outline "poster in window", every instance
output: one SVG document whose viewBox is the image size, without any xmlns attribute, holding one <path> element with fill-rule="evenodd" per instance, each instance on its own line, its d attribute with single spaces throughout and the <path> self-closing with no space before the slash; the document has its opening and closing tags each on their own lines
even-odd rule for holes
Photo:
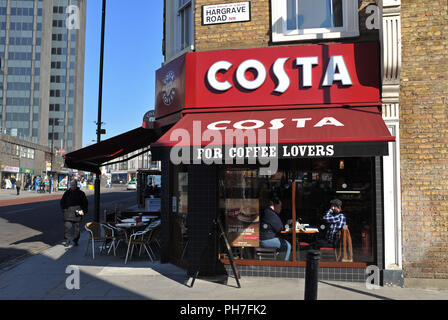
<svg viewBox="0 0 448 320">
<path fill-rule="evenodd" d="M 225 199 L 226 217 L 226 230 L 229 241 L 233 247 L 259 247 L 259 222 L 260 218 L 259 211 L 259 199 L 245 199 L 242 198 L 238 199 Z"/>
</svg>

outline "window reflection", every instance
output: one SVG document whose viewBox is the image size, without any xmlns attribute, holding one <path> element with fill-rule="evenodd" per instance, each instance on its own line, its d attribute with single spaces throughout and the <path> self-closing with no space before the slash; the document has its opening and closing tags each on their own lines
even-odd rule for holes
<svg viewBox="0 0 448 320">
<path fill-rule="evenodd" d="M 343 27 L 343 7 L 342 0 L 288 0 L 286 8 L 287 12 L 286 16 L 287 18 L 286 25 L 288 30 L 298 30 L 317 28 L 330 28 Z"/>
</svg>

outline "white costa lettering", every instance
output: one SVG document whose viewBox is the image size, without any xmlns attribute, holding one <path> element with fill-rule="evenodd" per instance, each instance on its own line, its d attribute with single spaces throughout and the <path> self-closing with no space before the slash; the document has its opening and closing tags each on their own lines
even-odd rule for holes
<svg viewBox="0 0 448 320">
<path fill-rule="evenodd" d="M 220 91 L 225 91 L 229 90 L 232 86 L 229 81 L 226 81 L 222 82 L 218 81 L 216 77 L 217 73 L 222 70 L 227 71 L 232 67 L 231 63 L 227 61 L 218 61 L 211 66 L 207 73 L 207 79 L 210 86 L 214 89 Z"/>
<path fill-rule="evenodd" d="M 353 85 L 347 68 L 344 60 L 343 56 L 332 56 L 330 59 L 322 86 L 332 86 L 335 81 L 340 81 L 344 85 Z M 338 70 L 338 73 L 335 71 Z"/>
<path fill-rule="evenodd" d="M 245 120 L 235 123 L 233 127 L 236 129 L 246 130 L 253 129 L 258 129 L 264 126 L 264 122 L 259 120 Z M 244 125 L 247 123 L 254 123 L 254 125 L 250 126 Z"/>
<path fill-rule="evenodd" d="M 300 58 L 300 57 L 296 59 L 296 65 L 298 66 L 302 66 L 302 83 L 303 87 L 312 87 L 312 68 L 313 66 L 318 64 L 318 57 L 304 57 Z"/>
<path fill-rule="evenodd" d="M 245 89 L 250 90 L 254 90 L 260 87 L 265 81 L 267 76 L 267 72 L 263 64 L 257 60 L 253 59 L 249 59 L 241 63 L 236 72 L 236 78 L 239 85 Z M 257 72 L 257 77 L 253 80 L 248 80 L 245 74 L 249 69 L 255 69 Z"/>
<path fill-rule="evenodd" d="M 341 127 L 345 126 L 340 122 L 334 118 L 332 117 L 325 117 L 317 123 L 314 127 L 321 127 L 325 126 L 330 125 Z"/>
<path fill-rule="evenodd" d="M 271 120 L 270 125 L 271 123 L 271 127 L 268 129 L 275 130 L 285 127 L 284 126 L 283 121 L 287 119 L 283 118 L 281 119 L 275 119 Z"/>
<path fill-rule="evenodd" d="M 312 118 L 301 118 L 297 119 L 293 119 L 291 120 L 297 122 L 297 128 L 304 128 L 306 124 L 306 121 L 312 120 Z"/>
<path fill-rule="evenodd" d="M 218 121 L 210 124 L 206 127 L 210 130 L 225 130 L 228 128 L 226 127 L 217 127 L 218 125 L 223 124 L 230 124 L 231 122 L 232 121 L 228 121 L 224 120 L 225 121 Z"/>
<path fill-rule="evenodd" d="M 266 82 L 267 76 L 267 68 L 259 61 L 255 59 L 249 59 L 242 62 L 237 68 L 235 72 L 235 80 L 238 85 L 247 90 L 255 90 L 259 88 Z M 331 86 L 338 80 L 344 85 L 348 86 L 353 85 L 352 81 L 343 56 L 338 56 L 331 56 L 329 62 L 325 71 L 325 75 L 321 85 L 326 87 Z M 218 91 L 227 91 L 234 86 L 228 81 L 217 81 L 217 72 L 228 72 L 233 65 L 230 62 L 222 60 L 215 63 L 211 66 L 207 72 L 206 78 L 210 87 Z M 284 57 L 276 59 L 272 66 L 273 76 L 273 80 L 279 82 L 274 90 L 275 93 L 282 94 L 289 90 L 291 83 L 290 77 L 286 71 L 285 65 L 289 58 Z M 302 81 L 301 85 L 305 88 L 313 87 L 313 67 L 319 64 L 319 57 L 315 56 L 313 57 L 297 57 L 295 61 L 296 65 L 302 68 Z M 255 79 L 251 80 L 247 80 L 246 72 L 252 69 L 256 71 Z"/>
<path fill-rule="evenodd" d="M 280 93 L 284 93 L 285 92 L 289 89 L 290 85 L 290 79 L 287 74 L 284 67 L 286 62 L 289 58 L 280 58 L 278 59 L 277 59 L 273 66 L 273 71 L 278 81 L 278 85 L 277 86 L 274 90 L 274 92 Z"/>
<path fill-rule="evenodd" d="M 217 121 L 209 124 L 207 127 L 210 130 L 214 130 L 216 131 L 229 129 L 229 127 L 233 127 L 235 129 L 246 130 L 255 129 L 259 129 L 265 126 L 267 124 L 261 120 L 252 119 L 248 120 L 242 120 L 237 122 L 232 125 L 232 121 L 228 120 Z M 314 127 L 319 128 L 319 127 L 328 126 L 344 127 L 344 124 L 339 121 L 333 117 L 324 117 L 315 124 Z M 271 119 L 269 123 L 271 126 L 267 129 L 272 130 L 276 130 L 280 129 L 284 127 L 284 121 L 288 119 L 285 118 Z M 296 128 L 305 128 L 308 122 L 314 120 L 311 118 L 296 118 L 291 120 L 292 122 L 296 122 Z"/>
</svg>

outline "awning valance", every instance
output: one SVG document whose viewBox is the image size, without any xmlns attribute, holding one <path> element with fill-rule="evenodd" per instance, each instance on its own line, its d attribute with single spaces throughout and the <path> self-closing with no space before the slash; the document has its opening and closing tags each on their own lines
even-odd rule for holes
<svg viewBox="0 0 448 320">
<path fill-rule="evenodd" d="M 164 135 L 156 142 L 150 145 L 154 150 L 163 147 L 193 147 L 193 158 L 203 155 L 202 148 L 213 148 L 218 150 L 214 157 L 226 156 L 225 152 L 220 154 L 218 148 L 224 149 L 228 146 L 244 146 L 277 145 L 275 156 L 282 158 L 290 156 L 294 157 L 345 156 L 375 156 L 386 155 L 388 151 L 387 143 L 396 139 L 391 135 L 382 118 L 380 106 L 370 106 L 368 107 L 345 107 L 292 109 L 254 111 L 241 111 L 187 114 Z M 238 153 L 246 158 L 251 151 L 248 149 Z M 256 155 L 260 149 L 253 149 L 257 152 L 251 154 Z M 229 150 L 235 154 L 235 150 Z"/>
</svg>

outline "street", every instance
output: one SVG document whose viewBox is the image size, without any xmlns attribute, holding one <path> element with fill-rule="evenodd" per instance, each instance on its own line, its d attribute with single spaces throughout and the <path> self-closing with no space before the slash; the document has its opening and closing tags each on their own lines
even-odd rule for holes
<svg viewBox="0 0 448 320">
<path fill-rule="evenodd" d="M 50 200 L 40 199 L 34 196 L 31 203 L 22 203 L 30 201 L 30 197 L 24 198 L 21 204 L 8 205 L 0 204 L 0 266 L 3 266 L 28 255 L 31 253 L 35 253 L 61 242 L 63 238 L 64 229 L 62 217 L 62 213 L 59 206 L 59 200 L 62 196 L 62 193 L 58 193 L 57 199 Z M 136 195 L 135 191 L 127 191 L 122 188 L 115 188 L 101 194 L 100 219 L 102 219 L 104 214 L 104 209 L 113 210 L 117 205 L 117 208 L 126 208 L 136 204 Z M 85 232 L 84 227 L 85 222 L 93 221 L 93 211 L 94 197 L 92 192 L 86 193 L 89 204 L 89 211 L 85 218 L 81 226 L 81 232 Z M 25 192 L 21 197 L 26 197 Z"/>
</svg>

